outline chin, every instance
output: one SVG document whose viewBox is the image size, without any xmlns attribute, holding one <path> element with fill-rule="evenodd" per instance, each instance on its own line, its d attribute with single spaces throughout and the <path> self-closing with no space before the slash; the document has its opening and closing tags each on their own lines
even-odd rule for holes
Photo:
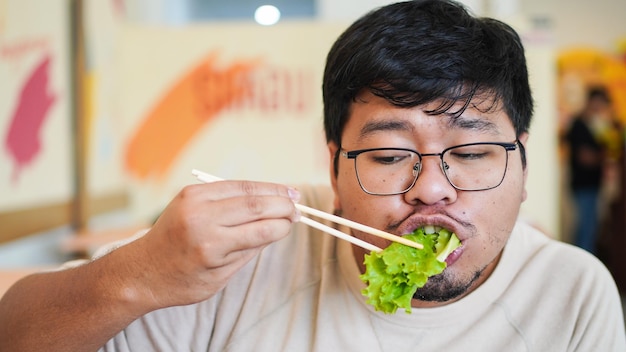
<svg viewBox="0 0 626 352">
<path fill-rule="evenodd" d="M 422 301 L 431 302 L 447 302 L 458 298 L 470 292 L 470 289 L 480 276 L 483 270 L 480 270 L 475 272 L 473 276 L 468 280 L 460 280 L 449 274 L 445 271 L 441 274 L 429 278 L 427 282 L 423 287 L 418 289 L 412 298 Z"/>
</svg>

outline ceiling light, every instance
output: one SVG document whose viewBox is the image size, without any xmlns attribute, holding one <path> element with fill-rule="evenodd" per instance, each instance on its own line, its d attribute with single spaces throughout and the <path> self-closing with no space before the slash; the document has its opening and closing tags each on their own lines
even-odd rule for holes
<svg viewBox="0 0 626 352">
<path fill-rule="evenodd" d="M 264 5 L 257 8 L 254 15 L 255 20 L 258 24 L 270 26 L 278 22 L 280 18 L 280 12 L 278 8 L 274 6 L 270 5 Z"/>
</svg>

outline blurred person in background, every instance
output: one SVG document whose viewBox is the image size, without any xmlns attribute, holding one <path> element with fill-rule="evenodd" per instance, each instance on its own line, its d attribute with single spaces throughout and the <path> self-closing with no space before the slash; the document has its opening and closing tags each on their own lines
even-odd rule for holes
<svg viewBox="0 0 626 352">
<path fill-rule="evenodd" d="M 610 167 L 611 160 L 617 160 L 620 142 L 616 142 L 616 132 L 619 128 L 612 112 L 611 100 L 607 91 L 604 87 L 593 87 L 588 90 L 585 105 L 581 112 L 573 118 L 565 137 L 569 151 L 569 185 L 576 209 L 573 239 L 574 244 L 594 254 L 598 254 L 598 230 L 600 222 L 600 202 L 605 176 L 605 170 Z"/>
</svg>

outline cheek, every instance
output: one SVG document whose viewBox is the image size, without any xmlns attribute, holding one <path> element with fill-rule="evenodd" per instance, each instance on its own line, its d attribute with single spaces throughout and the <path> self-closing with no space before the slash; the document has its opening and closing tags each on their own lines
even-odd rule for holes
<svg viewBox="0 0 626 352">
<path fill-rule="evenodd" d="M 390 208 L 389 202 L 395 197 L 384 197 L 369 195 L 362 190 L 352 168 L 344 168 L 344 170 L 340 170 L 337 180 L 337 190 L 342 216 L 354 221 L 378 228 L 383 228 L 386 224 L 385 210 Z"/>
<path fill-rule="evenodd" d="M 495 194 L 490 197 L 486 197 L 482 203 L 475 209 L 481 209 L 477 217 L 481 232 L 488 234 L 483 239 L 489 243 L 485 244 L 497 248 L 504 245 L 514 227 L 519 214 L 523 190 L 519 183 L 513 187 L 504 187 Z"/>
<path fill-rule="evenodd" d="M 525 190 L 523 172 L 520 165 L 515 165 L 508 169 L 503 183 L 498 187 L 494 189 L 474 194 L 466 194 L 472 198 L 471 204 L 465 203 L 466 209 L 473 212 L 471 217 L 475 226 L 480 233 L 488 234 L 482 239 L 492 242 L 497 246 L 501 241 L 505 241 L 513 228 L 518 217 L 521 205 L 525 197 Z"/>
<path fill-rule="evenodd" d="M 368 195 L 362 191 L 355 176 L 347 172 L 344 173 L 340 172 L 337 185 L 340 205 L 341 207 L 342 215 L 351 219 L 357 221 L 369 210 L 370 206 L 364 207 L 363 204 L 369 204 Z"/>
</svg>

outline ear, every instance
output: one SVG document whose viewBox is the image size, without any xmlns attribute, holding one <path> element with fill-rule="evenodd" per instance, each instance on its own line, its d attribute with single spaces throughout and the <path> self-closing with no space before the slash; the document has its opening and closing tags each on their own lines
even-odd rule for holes
<svg viewBox="0 0 626 352">
<path fill-rule="evenodd" d="M 329 153 L 329 175 L 331 183 L 332 188 L 334 193 L 334 198 L 333 205 L 335 211 L 341 211 L 341 206 L 340 201 L 338 195 L 338 191 L 337 180 L 338 170 L 335 169 L 335 157 L 337 154 L 339 148 L 335 142 L 328 142 L 327 146 Z"/>
<path fill-rule="evenodd" d="M 526 187 L 528 172 L 529 167 L 527 143 L 529 135 L 527 132 L 523 132 L 518 138 L 518 139 L 522 145 L 523 143 L 523 145 L 526 152 L 525 158 L 526 156 L 526 165 L 523 170 L 523 185 L 522 202 L 526 200 L 527 198 L 527 192 Z"/>
</svg>

